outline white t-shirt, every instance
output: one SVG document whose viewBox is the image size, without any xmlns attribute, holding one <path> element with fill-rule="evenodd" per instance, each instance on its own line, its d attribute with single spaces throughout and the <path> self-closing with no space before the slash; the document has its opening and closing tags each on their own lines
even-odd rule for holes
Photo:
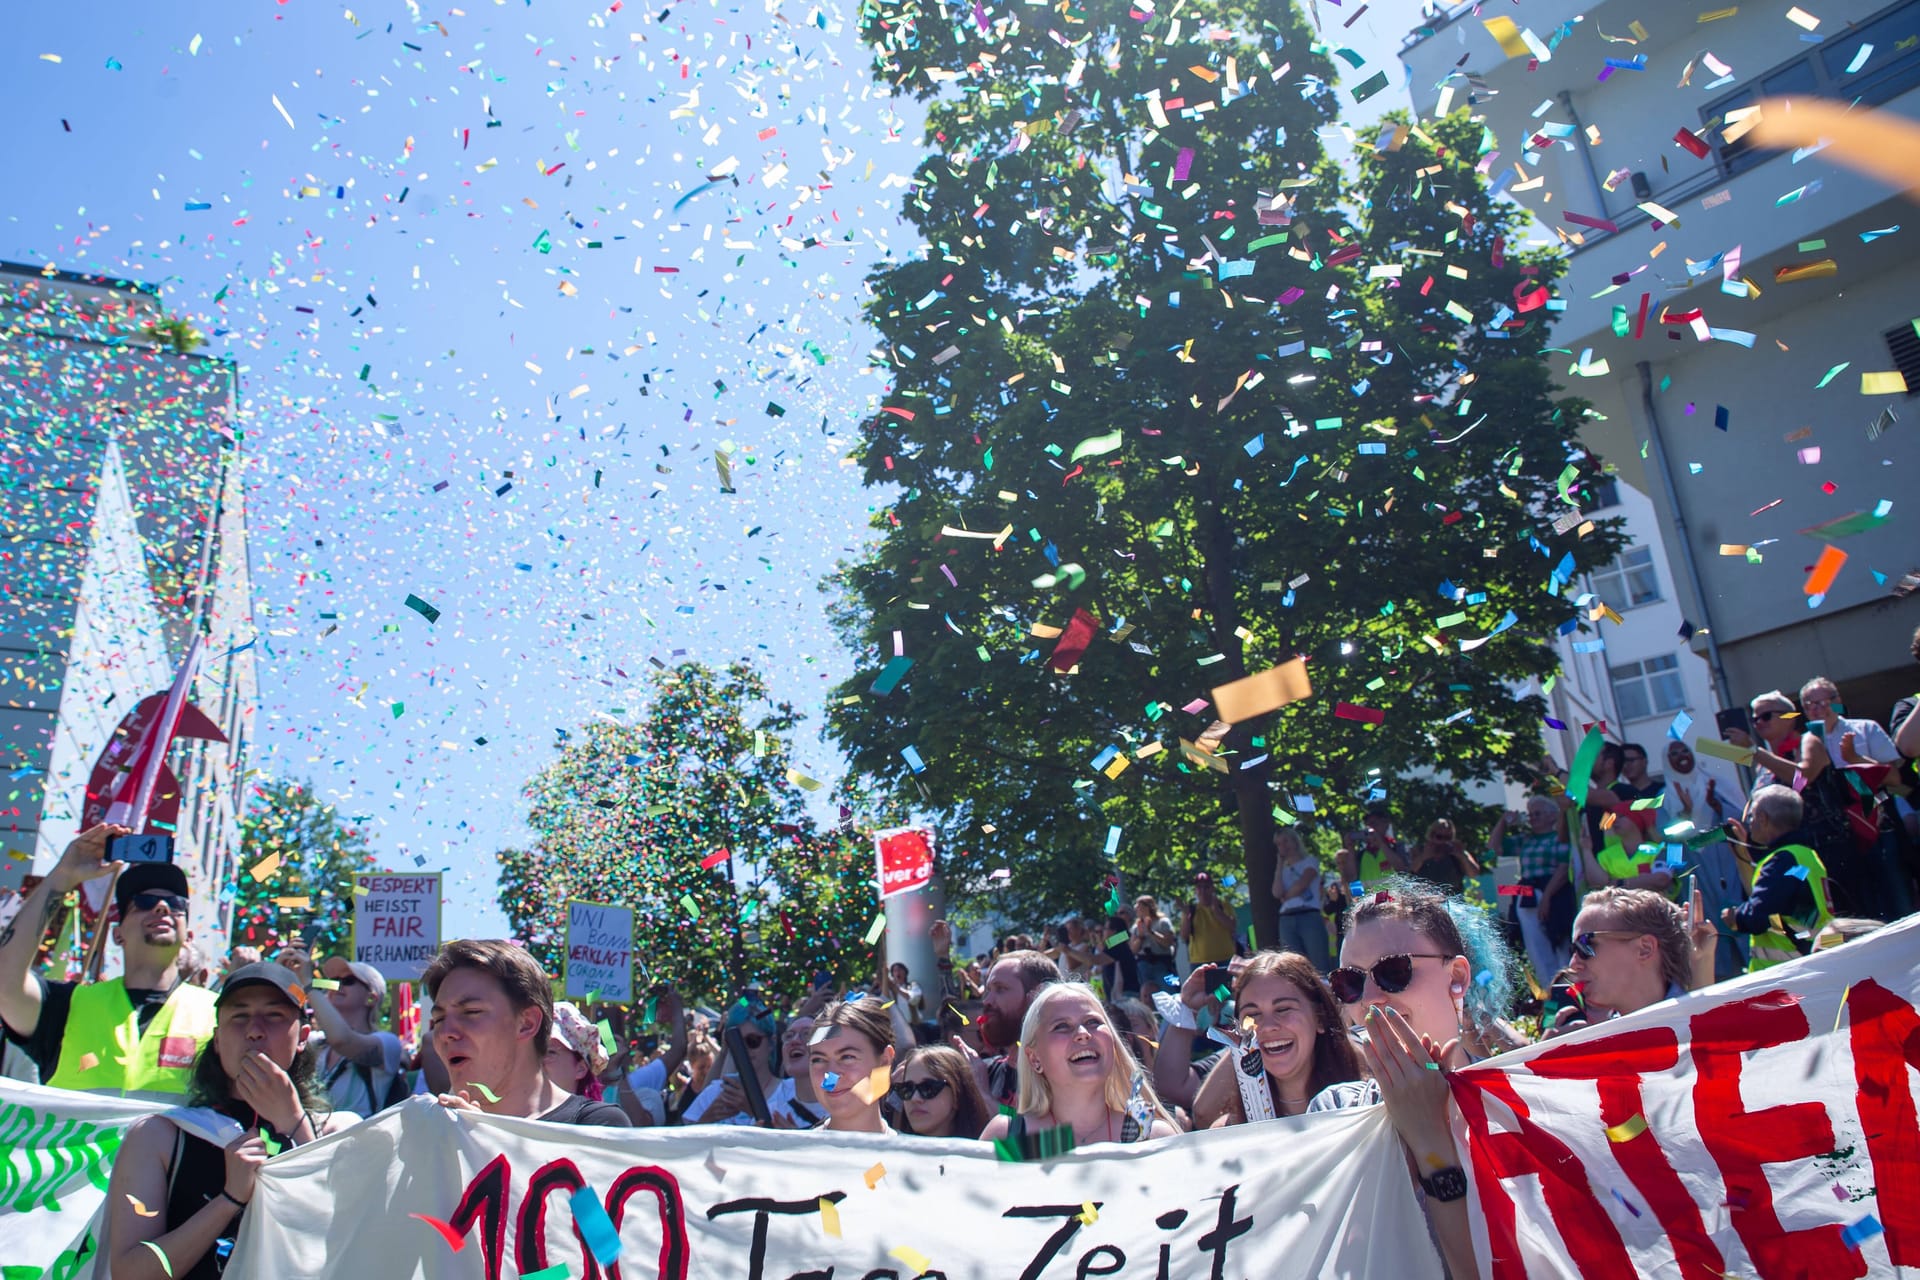
<svg viewBox="0 0 1920 1280">
<path fill-rule="evenodd" d="M 335 1112 L 350 1112 L 365 1118 L 380 1110 L 396 1075 L 400 1072 L 404 1051 L 397 1035 L 387 1031 L 374 1031 L 370 1033 L 382 1046 L 383 1056 L 380 1064 L 364 1072 L 350 1060 L 338 1057 L 329 1062 L 324 1032 L 315 1030 L 310 1041 L 319 1050 L 320 1078 Z"/>
<path fill-rule="evenodd" d="M 655 1125 L 663 1125 L 666 1121 L 665 1092 L 669 1083 L 664 1060 L 657 1057 L 632 1071 L 626 1078 L 626 1084 L 650 1115 Z"/>
<path fill-rule="evenodd" d="M 782 1077 L 773 1088 L 767 1091 L 766 1100 L 770 1114 L 803 1127 L 789 1108 L 794 1096 L 792 1079 Z M 706 1087 L 688 1107 L 683 1117 L 683 1124 L 709 1123 L 702 1119 L 718 1097 L 724 1085 L 724 1080 L 717 1078 Z M 734 1115 L 711 1123 L 752 1126 L 756 1122 L 750 1111 L 744 1109 Z"/>
<path fill-rule="evenodd" d="M 1290 882 L 1296 886 L 1296 891 L 1279 905 L 1282 913 L 1311 910 L 1317 913 L 1321 908 L 1321 887 L 1318 861 L 1309 855 L 1286 865 Z M 1311 868 L 1310 872 L 1300 875 L 1307 868 Z"/>
<path fill-rule="evenodd" d="M 1880 763 L 1899 763 L 1903 758 L 1887 731 L 1874 720 L 1839 717 L 1840 733 L 1854 733 L 1856 751 L 1861 756 Z M 1840 764 L 1838 739 L 1834 737 L 1829 749 L 1834 760 Z"/>
</svg>

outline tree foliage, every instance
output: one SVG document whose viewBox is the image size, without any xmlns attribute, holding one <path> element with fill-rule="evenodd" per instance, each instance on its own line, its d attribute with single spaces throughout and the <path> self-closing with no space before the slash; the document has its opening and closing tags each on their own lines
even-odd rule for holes
<svg viewBox="0 0 1920 1280">
<path fill-rule="evenodd" d="M 375 861 L 363 831 L 344 819 L 334 807 L 318 799 L 307 782 L 286 780 L 258 784 L 241 824 L 241 858 L 232 891 L 234 900 L 232 943 L 260 947 L 267 954 L 309 932 L 316 953 L 345 953 L 352 943 L 353 874 L 370 869 Z M 275 868 L 261 879 L 252 873 L 269 859 L 278 858 Z"/>
<path fill-rule="evenodd" d="M 1335 107 L 1330 58 L 1289 7 L 1078 0 L 1057 10 L 872 3 L 862 11 L 878 78 L 927 98 L 929 145 L 901 211 L 926 239 L 918 254 L 875 270 L 868 309 L 891 390 L 860 432 L 866 482 L 899 490 L 875 519 L 879 545 L 833 581 L 835 626 L 866 663 L 830 700 L 828 728 L 859 771 L 940 816 L 956 889 L 981 890 L 994 867 L 1010 868 L 1011 911 L 1087 910 L 1115 867 L 1154 888 L 1234 847 L 1261 937 L 1273 938 L 1271 836 L 1277 816 L 1353 819 L 1367 803 L 1395 803 L 1401 775 L 1430 770 L 1448 794 L 1538 757 L 1541 699 L 1514 695 L 1512 683 L 1552 672 L 1551 631 L 1580 621 L 1568 582 L 1616 553 L 1614 531 L 1575 520 L 1579 482 L 1598 468 L 1575 441 L 1584 404 L 1558 395 L 1541 351 L 1557 260 L 1521 249 L 1525 212 L 1489 198 L 1479 172 L 1485 132 L 1460 114 L 1411 132 L 1392 118 L 1349 177 L 1323 157 L 1316 135 Z M 1214 722 L 1209 689 L 1298 657 L 1308 664 L 1313 697 L 1229 728 Z M 1048 668 L 1056 636 L 1083 609 L 1098 633 L 1070 673 Z M 898 632 L 914 666 L 890 693 L 873 689 Z"/>
<path fill-rule="evenodd" d="M 636 993 L 665 980 L 700 998 L 726 1003 L 751 983 L 772 998 L 796 999 L 819 973 L 840 980 L 867 976 L 873 950 L 862 942 L 876 909 L 871 849 L 848 830 L 819 831 L 805 810 L 804 791 L 821 785 L 792 771 L 790 738 L 799 719 L 788 704 L 770 705 L 762 677 L 744 663 L 720 670 L 689 662 L 653 675 L 647 705 L 631 723 L 600 717 L 561 738 L 557 756 L 526 785 L 534 847 L 500 851 L 500 901 L 516 934 L 556 976 L 561 972 L 566 903 L 577 899 L 636 908 Z"/>
</svg>

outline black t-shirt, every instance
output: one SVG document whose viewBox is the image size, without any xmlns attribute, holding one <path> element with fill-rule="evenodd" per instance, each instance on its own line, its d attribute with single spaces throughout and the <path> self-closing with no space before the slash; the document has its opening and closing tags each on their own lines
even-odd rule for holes
<svg viewBox="0 0 1920 1280">
<path fill-rule="evenodd" d="M 1651 782 L 1645 787 L 1637 787 L 1625 778 L 1615 780 L 1610 789 L 1622 801 L 1629 803 L 1639 800 L 1651 799 L 1660 796 L 1664 790 L 1664 783 Z"/>
<path fill-rule="evenodd" d="M 49 982 L 37 975 L 32 975 L 41 990 L 42 1001 L 39 1019 L 31 1036 L 19 1036 L 10 1025 L 6 1029 L 7 1038 L 22 1049 L 36 1064 L 43 1082 L 51 1079 L 57 1068 L 62 1042 L 69 1019 L 75 983 Z M 137 1012 L 140 1028 L 143 1033 L 167 1001 L 173 989 L 148 989 L 127 987 L 125 992 Z M 96 1051 L 103 1053 L 114 1048 L 107 1044 Z"/>
<path fill-rule="evenodd" d="M 1114 960 L 1125 991 L 1129 993 L 1139 993 L 1141 989 L 1137 957 L 1127 941 L 1123 940 L 1116 945 L 1105 948 L 1104 953 Z"/>
<path fill-rule="evenodd" d="M 986 1059 L 989 1101 L 1001 1106 L 1013 1107 L 1017 1098 L 1018 1072 L 1017 1064 L 1009 1054 Z"/>
<path fill-rule="evenodd" d="M 569 1095 L 563 1103 L 546 1114 L 536 1117 L 540 1121 L 549 1123 L 588 1126 L 631 1127 L 631 1120 L 618 1106 L 602 1101 L 593 1101 L 581 1095 Z"/>
</svg>

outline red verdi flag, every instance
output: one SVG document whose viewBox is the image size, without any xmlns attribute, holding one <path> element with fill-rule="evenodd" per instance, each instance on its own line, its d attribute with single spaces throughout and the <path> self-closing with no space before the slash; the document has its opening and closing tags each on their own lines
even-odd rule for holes
<svg viewBox="0 0 1920 1280">
<path fill-rule="evenodd" d="M 876 832 L 874 836 L 878 866 L 879 896 L 882 901 L 896 894 L 920 889 L 930 882 L 934 869 L 933 834 L 929 828 L 897 828 Z"/>
</svg>

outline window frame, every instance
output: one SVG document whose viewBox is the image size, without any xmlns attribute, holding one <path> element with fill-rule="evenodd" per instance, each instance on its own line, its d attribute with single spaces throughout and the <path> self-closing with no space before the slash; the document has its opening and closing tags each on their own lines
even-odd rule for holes
<svg viewBox="0 0 1920 1280">
<path fill-rule="evenodd" d="M 1650 546 L 1642 544 L 1624 548 L 1616 560 L 1601 568 L 1590 572 L 1588 576 L 1589 588 L 1606 604 L 1620 614 L 1663 602 L 1665 598 L 1657 566 Z M 1636 569 L 1644 569 L 1652 581 L 1652 594 L 1642 599 L 1635 599 L 1632 583 L 1632 575 Z M 1622 604 L 1608 599 L 1602 588 L 1603 581 L 1611 583 L 1617 580 Z M 1645 557 L 1643 561 L 1629 565 L 1628 558 L 1636 555 Z"/>
<path fill-rule="evenodd" d="M 1615 702 L 1623 722 L 1653 719 L 1687 709 L 1687 697 L 1679 656 L 1673 653 L 1663 653 L 1615 666 L 1608 664 L 1608 675 Z M 1655 694 L 1662 677 L 1672 678 L 1673 705 L 1663 705 Z M 1630 715 L 1624 690 L 1631 690 L 1646 710 Z"/>
</svg>

